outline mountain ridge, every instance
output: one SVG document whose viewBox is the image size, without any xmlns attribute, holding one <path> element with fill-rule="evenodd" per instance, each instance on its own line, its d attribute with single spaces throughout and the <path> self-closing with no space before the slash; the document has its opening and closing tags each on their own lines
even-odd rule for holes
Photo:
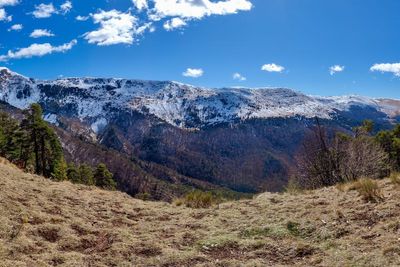
<svg viewBox="0 0 400 267">
<path fill-rule="evenodd" d="M 124 162 L 138 160 L 167 168 L 176 174 L 182 175 L 183 180 L 194 179 L 240 192 L 251 193 L 266 191 L 280 191 L 284 189 L 290 176 L 296 171 L 296 155 L 306 135 L 310 133 L 316 118 L 329 132 L 342 131 L 347 132 L 367 119 L 373 120 L 377 130 L 392 128 L 394 123 L 400 122 L 400 101 L 379 99 L 358 96 L 336 97 L 313 97 L 288 89 L 212 89 L 192 86 L 179 83 L 95 78 L 73 78 L 42 82 L 13 73 L 3 68 L 0 72 L 0 99 L 12 106 L 22 109 L 37 101 L 43 108 L 46 120 L 68 133 L 64 138 L 66 158 L 74 162 L 108 162 L 118 176 L 122 189 L 130 194 L 145 193 L 140 185 L 140 176 L 133 177 L 121 169 L 117 159 L 124 158 Z M 84 153 L 71 153 L 79 150 L 81 142 L 98 145 L 95 150 L 88 148 L 92 158 L 87 159 Z M 156 171 L 158 178 L 165 180 L 164 171 Z M 111 154 L 104 155 L 103 149 L 113 150 Z M 155 185 L 151 192 L 158 191 Z M 175 195 L 169 190 L 168 195 Z"/>
<path fill-rule="evenodd" d="M 152 115 L 174 126 L 186 129 L 199 129 L 223 123 L 229 123 L 256 118 L 302 117 L 309 118 L 317 117 L 331 120 L 337 113 L 349 110 L 351 106 L 371 106 L 390 117 L 400 112 L 400 100 L 389 99 L 392 105 L 388 105 L 388 99 L 366 97 L 354 95 L 326 97 L 318 96 L 310 96 L 294 90 L 285 88 L 213 88 L 199 87 L 172 81 L 151 81 L 130 79 L 100 78 L 85 77 L 81 78 L 62 78 L 54 80 L 43 80 L 28 78 L 4 68 L 0 68 L 0 99 L 19 108 L 26 108 L 30 102 L 40 102 L 44 97 L 49 101 L 58 102 L 59 107 L 67 106 L 71 109 L 75 106 L 75 117 L 90 124 L 93 131 L 98 133 L 109 120 L 101 114 L 114 109 L 122 109 L 134 111 L 147 115 Z M 57 114 L 46 113 L 46 119 L 55 124 Z"/>
</svg>

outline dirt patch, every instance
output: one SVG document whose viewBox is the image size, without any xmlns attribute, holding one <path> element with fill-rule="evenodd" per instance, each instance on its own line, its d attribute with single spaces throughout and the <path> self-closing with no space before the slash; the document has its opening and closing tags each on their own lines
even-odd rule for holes
<svg viewBox="0 0 400 267">
<path fill-rule="evenodd" d="M 57 242 L 60 239 L 59 228 L 55 227 L 45 227 L 38 229 L 37 234 L 47 241 L 53 243 Z"/>
</svg>

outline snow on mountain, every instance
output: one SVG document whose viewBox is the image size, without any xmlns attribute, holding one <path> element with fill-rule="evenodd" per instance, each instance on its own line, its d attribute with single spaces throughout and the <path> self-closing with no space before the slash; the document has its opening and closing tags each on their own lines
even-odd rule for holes
<svg viewBox="0 0 400 267">
<path fill-rule="evenodd" d="M 299 116 L 308 118 L 317 117 L 328 119 L 333 118 L 338 111 L 348 111 L 352 106 L 368 106 L 391 116 L 399 114 L 399 101 L 395 100 L 387 101 L 358 96 L 326 97 L 309 96 L 289 89 L 277 88 L 260 88 L 256 89 L 232 88 L 213 89 L 192 86 L 176 82 L 162 81 L 148 81 L 106 78 L 64 78 L 51 81 L 28 78 L 13 72 L 6 68 L 0 68 L 0 99 L 18 108 L 27 108 L 31 103 L 38 102 L 47 106 L 45 118 L 53 123 L 57 123 L 57 114 L 77 118 L 91 126 L 93 132 L 98 132 L 107 125 L 109 117 L 119 111 L 135 111 L 145 114 L 153 115 L 166 122 L 182 128 L 199 128 L 216 124 L 257 118 L 292 117 Z"/>
</svg>

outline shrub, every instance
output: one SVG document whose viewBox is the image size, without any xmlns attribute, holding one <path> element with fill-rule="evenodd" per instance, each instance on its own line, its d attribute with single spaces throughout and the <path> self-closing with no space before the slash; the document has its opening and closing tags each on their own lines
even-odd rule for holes
<svg viewBox="0 0 400 267">
<path fill-rule="evenodd" d="M 383 199 L 383 196 L 381 191 L 377 182 L 371 179 L 361 179 L 356 182 L 355 181 L 354 187 L 358 192 L 363 199 L 367 202 L 377 202 Z"/>
<path fill-rule="evenodd" d="M 296 176 L 298 184 L 307 189 L 313 189 L 350 181 L 354 181 L 363 177 L 369 177 L 374 179 L 386 177 L 389 173 L 389 158 L 386 152 L 374 138 L 370 136 L 372 125 L 370 121 L 364 122 L 362 126 L 355 128 L 353 135 L 349 135 L 339 132 L 333 137 L 321 126 L 317 119 L 317 127 L 309 135 L 305 137 L 302 148 L 297 156 L 297 161 L 298 173 Z"/>
<path fill-rule="evenodd" d="M 396 173 L 392 173 L 390 176 L 391 183 L 395 185 L 400 185 L 400 173 L 394 172 Z"/>
<path fill-rule="evenodd" d="M 174 201 L 177 206 L 184 204 L 188 207 L 193 208 L 208 208 L 215 204 L 222 202 L 220 201 L 222 200 L 215 196 L 210 192 L 204 192 L 199 190 L 195 190 L 187 194 L 182 198 Z"/>
<path fill-rule="evenodd" d="M 152 199 L 152 198 L 151 194 L 150 194 L 146 192 L 142 193 L 139 193 L 135 195 L 135 197 L 144 201 L 148 201 Z"/>
<path fill-rule="evenodd" d="M 295 179 L 297 178 L 290 178 L 287 185 L 285 188 L 285 192 L 289 193 L 290 194 L 296 195 L 297 194 L 302 193 L 304 192 L 303 188 L 299 185 L 297 180 Z"/>
</svg>

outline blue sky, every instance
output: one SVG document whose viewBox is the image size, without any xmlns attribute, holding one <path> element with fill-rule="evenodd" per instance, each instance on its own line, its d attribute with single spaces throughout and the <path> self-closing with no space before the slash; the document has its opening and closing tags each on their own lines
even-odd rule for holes
<svg viewBox="0 0 400 267">
<path fill-rule="evenodd" d="M 234 86 L 257 87 L 269 86 L 293 88 L 309 94 L 328 95 L 356 94 L 377 97 L 400 97 L 400 0 L 281 0 L 111 0 L 92 1 L 64 0 L 0 0 L 0 64 L 29 77 L 52 79 L 61 76 L 97 76 L 179 81 L 196 85 L 212 87 Z"/>
</svg>

